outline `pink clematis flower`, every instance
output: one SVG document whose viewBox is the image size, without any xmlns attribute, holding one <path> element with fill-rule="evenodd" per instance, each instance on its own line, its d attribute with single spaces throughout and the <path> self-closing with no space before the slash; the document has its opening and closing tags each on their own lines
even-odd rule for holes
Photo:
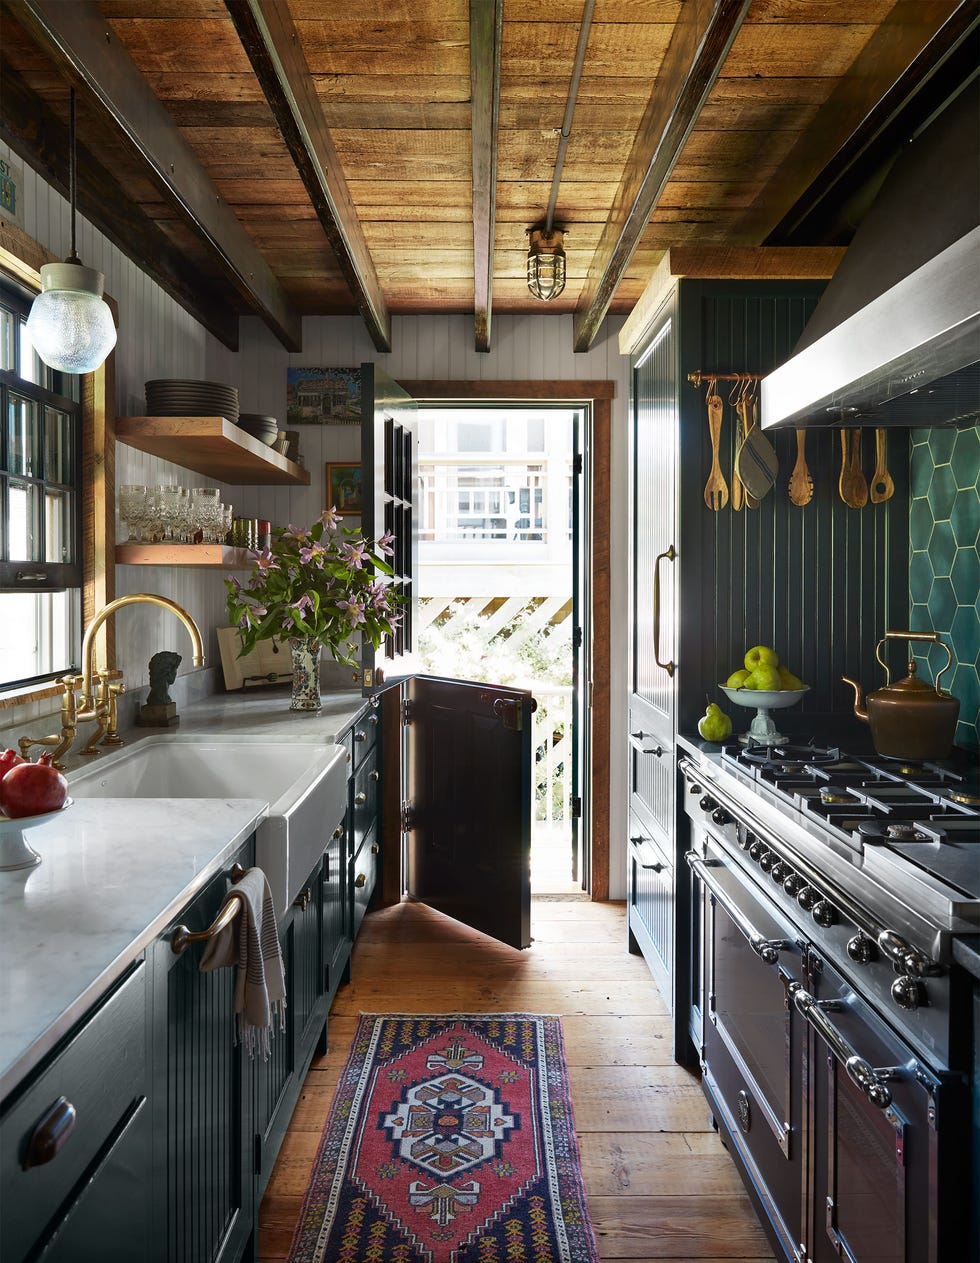
<svg viewBox="0 0 980 1263">
<path fill-rule="evenodd" d="M 338 526 L 340 520 L 340 516 L 335 506 L 323 511 L 321 515 L 321 520 L 324 526 L 332 529 Z"/>
<path fill-rule="evenodd" d="M 389 557 L 394 556 L 394 550 L 391 546 L 395 538 L 394 532 L 386 531 L 377 541 L 378 548 L 383 554 Z"/>
<path fill-rule="evenodd" d="M 341 600 L 337 602 L 338 608 L 343 608 L 348 610 L 352 626 L 357 626 L 365 622 L 365 614 L 363 606 L 355 600 Z"/>
<path fill-rule="evenodd" d="M 342 547 L 347 564 L 354 568 L 359 570 L 363 568 L 364 562 L 369 558 L 364 542 L 357 542 L 355 543 L 344 543 Z"/>
</svg>

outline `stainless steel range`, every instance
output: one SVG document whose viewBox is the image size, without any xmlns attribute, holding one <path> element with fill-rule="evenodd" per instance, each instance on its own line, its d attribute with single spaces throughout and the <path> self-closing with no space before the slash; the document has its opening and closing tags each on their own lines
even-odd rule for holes
<svg viewBox="0 0 980 1263">
<path fill-rule="evenodd" d="M 686 859 L 701 887 L 701 1059 L 706 1095 L 777 1243 L 788 1259 L 939 1263 L 963 1222 L 965 1086 L 969 1062 L 969 1000 L 964 981 L 950 966 L 954 935 L 980 930 L 980 797 L 976 784 L 949 767 L 850 756 L 838 750 L 813 746 L 749 747 L 729 745 L 719 755 L 693 751 L 681 761 L 692 840 Z"/>
</svg>

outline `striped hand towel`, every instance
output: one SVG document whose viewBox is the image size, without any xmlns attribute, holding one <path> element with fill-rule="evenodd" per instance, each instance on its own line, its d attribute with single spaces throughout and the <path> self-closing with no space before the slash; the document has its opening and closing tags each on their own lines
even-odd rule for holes
<svg viewBox="0 0 980 1263">
<path fill-rule="evenodd" d="M 234 1002 L 237 1037 L 252 1057 L 257 1045 L 265 1060 L 269 1057 L 273 1015 L 278 1016 L 280 1030 L 284 1030 L 286 1005 L 284 971 L 278 936 L 275 908 L 266 876 L 260 868 L 253 867 L 229 890 L 225 901 L 240 898 L 242 906 L 238 916 L 206 945 L 199 967 L 202 972 L 231 965 L 236 967 Z"/>
</svg>

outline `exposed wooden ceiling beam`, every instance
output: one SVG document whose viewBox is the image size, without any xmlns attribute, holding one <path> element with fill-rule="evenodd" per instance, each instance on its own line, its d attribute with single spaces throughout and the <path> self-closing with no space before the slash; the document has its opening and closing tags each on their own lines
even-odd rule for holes
<svg viewBox="0 0 980 1263">
<path fill-rule="evenodd" d="M 302 348 L 302 324 L 280 284 L 241 225 L 219 195 L 208 174 L 126 52 L 112 34 L 93 0 L 11 0 L 11 10 L 95 109 L 121 131 L 132 154 L 196 236 L 205 243 L 217 266 L 251 310 L 256 312 L 290 351 Z"/>
<path fill-rule="evenodd" d="M 470 0 L 470 53 L 472 164 L 472 212 L 473 234 L 475 350 L 490 351 L 496 206 L 497 142 L 500 96 L 503 0 Z"/>
<path fill-rule="evenodd" d="M 576 311 L 574 325 L 574 349 L 579 352 L 589 350 L 661 194 L 750 5 L 751 0 L 687 0 L 681 10 L 595 255 Z"/>
<path fill-rule="evenodd" d="M 899 0 L 862 50 L 847 76 L 841 80 L 736 229 L 737 236 L 774 245 L 849 240 L 855 223 L 847 223 L 850 199 L 902 149 L 911 134 L 959 85 L 975 72 L 979 5 L 976 0 Z"/>
<path fill-rule="evenodd" d="M 325 232 L 377 350 L 391 351 L 390 317 L 377 274 L 325 119 L 317 91 L 287 4 L 277 0 L 226 0 L 226 5 Z"/>
<path fill-rule="evenodd" d="M 92 224 L 230 350 L 238 350 L 239 320 L 226 295 L 214 294 L 156 223 L 142 212 L 114 177 L 85 145 L 78 142 L 78 209 Z M 0 136 L 51 185 L 68 197 L 69 134 L 67 126 L 33 93 L 16 70 L 4 63 L 0 69 Z"/>
</svg>

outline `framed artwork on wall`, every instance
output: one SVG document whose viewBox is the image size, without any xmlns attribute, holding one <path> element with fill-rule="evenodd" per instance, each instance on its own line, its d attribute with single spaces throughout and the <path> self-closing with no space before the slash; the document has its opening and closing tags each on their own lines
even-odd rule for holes
<svg viewBox="0 0 980 1263">
<path fill-rule="evenodd" d="M 288 367 L 287 372 L 287 423 L 291 425 L 359 425 L 361 413 L 361 374 L 359 368 L 318 368 Z"/>
<path fill-rule="evenodd" d="M 361 465 L 356 463 L 326 463 L 326 507 L 335 507 L 340 516 L 361 515 L 362 504 Z"/>
</svg>

